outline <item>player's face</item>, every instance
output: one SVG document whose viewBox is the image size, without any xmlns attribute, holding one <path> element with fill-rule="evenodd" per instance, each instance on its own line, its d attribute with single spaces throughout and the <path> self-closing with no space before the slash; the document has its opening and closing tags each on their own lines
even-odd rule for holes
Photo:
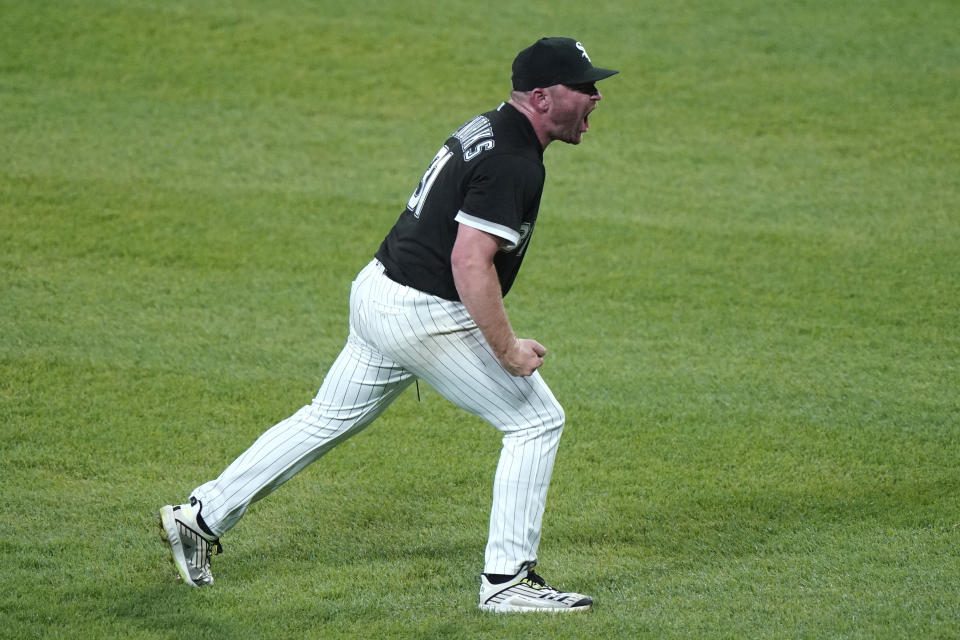
<svg viewBox="0 0 960 640">
<path fill-rule="evenodd" d="M 589 128 L 589 115 L 596 107 L 602 96 L 594 83 L 573 86 L 557 85 L 549 88 L 552 99 L 550 116 L 553 126 L 551 130 L 551 139 L 559 140 L 571 144 L 580 144 L 582 136 Z"/>
</svg>

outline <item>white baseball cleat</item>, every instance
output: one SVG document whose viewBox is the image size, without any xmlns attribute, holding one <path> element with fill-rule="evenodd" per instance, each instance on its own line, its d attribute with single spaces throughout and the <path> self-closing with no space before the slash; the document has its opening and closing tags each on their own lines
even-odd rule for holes
<svg viewBox="0 0 960 640">
<path fill-rule="evenodd" d="M 167 505 L 159 510 L 161 538 L 169 544 L 172 561 L 184 582 L 193 587 L 212 585 L 214 581 L 210 567 L 210 559 L 214 551 L 218 554 L 223 552 L 219 540 L 202 533 L 196 519 L 199 512 L 199 504 L 192 498 L 190 503 L 175 506 Z"/>
<path fill-rule="evenodd" d="M 543 579 L 532 570 L 523 570 L 509 581 L 499 584 L 491 584 L 485 575 L 481 575 L 481 586 L 479 596 L 479 608 L 483 610 L 503 613 L 508 612 L 532 612 L 536 611 L 553 612 L 585 611 L 592 608 L 593 598 L 577 593 L 560 591 L 547 585 Z"/>
</svg>

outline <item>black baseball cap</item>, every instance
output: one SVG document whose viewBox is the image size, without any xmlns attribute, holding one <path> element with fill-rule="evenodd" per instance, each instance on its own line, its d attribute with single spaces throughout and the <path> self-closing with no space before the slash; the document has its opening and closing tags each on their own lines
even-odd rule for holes
<svg viewBox="0 0 960 640">
<path fill-rule="evenodd" d="M 571 38 L 561 37 L 544 37 L 520 52 L 514 60 L 512 68 L 512 82 L 514 90 L 525 91 L 561 84 L 570 85 L 592 83 L 616 74 L 619 71 L 594 67 L 585 49 L 581 43 Z"/>
</svg>

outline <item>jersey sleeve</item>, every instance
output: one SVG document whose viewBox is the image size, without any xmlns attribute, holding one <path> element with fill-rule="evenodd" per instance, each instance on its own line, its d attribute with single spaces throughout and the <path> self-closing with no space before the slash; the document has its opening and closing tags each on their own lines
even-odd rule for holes
<svg viewBox="0 0 960 640">
<path fill-rule="evenodd" d="M 476 167 L 469 180 L 461 209 L 455 217 L 456 221 L 504 239 L 508 244 L 506 251 L 515 248 L 521 237 L 521 228 L 526 212 L 538 207 L 544 180 L 543 168 L 525 158 L 509 155 L 501 155 L 485 159 Z"/>
</svg>

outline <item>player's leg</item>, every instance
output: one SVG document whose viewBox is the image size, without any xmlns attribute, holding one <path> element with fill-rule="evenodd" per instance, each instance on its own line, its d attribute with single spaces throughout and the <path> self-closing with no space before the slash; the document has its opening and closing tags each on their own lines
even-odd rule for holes
<svg viewBox="0 0 960 640">
<path fill-rule="evenodd" d="M 412 374 L 375 347 L 361 335 L 372 304 L 370 284 L 376 271 L 371 263 L 361 271 L 352 283 L 350 297 L 350 330 L 347 343 L 328 372 L 313 402 L 266 432 L 216 479 L 197 488 L 193 494 L 203 505 L 202 516 L 210 530 L 218 536 L 235 526 L 249 505 L 267 495 L 340 442 L 369 425 L 414 379 Z"/>
<path fill-rule="evenodd" d="M 351 293 L 351 330 L 347 343 L 329 371 L 314 401 L 264 433 L 216 479 L 195 489 L 189 502 L 181 505 L 167 505 L 160 510 L 161 534 L 169 544 L 173 561 L 185 582 L 193 586 L 213 585 L 209 556 L 219 547 L 219 537 L 235 525 L 250 504 L 268 494 L 341 441 L 365 428 L 414 380 L 411 374 L 354 333 L 354 320 L 367 305 L 363 298 L 369 267 L 355 279 Z"/>
<path fill-rule="evenodd" d="M 485 419 L 502 432 L 502 448 L 495 475 L 489 534 L 485 555 L 484 573 L 513 575 L 536 563 L 546 499 L 565 416 L 562 408 L 538 372 L 523 378 L 511 376 L 504 370 L 486 344 L 471 349 L 471 357 L 462 359 L 464 345 L 477 339 L 469 334 L 449 334 L 439 338 L 445 353 L 457 354 L 454 359 L 440 358 L 440 365 L 416 371 L 419 375 L 445 397 L 464 409 Z"/>
<path fill-rule="evenodd" d="M 582 594 L 554 589 L 534 572 L 548 487 L 564 422 L 564 412 L 539 373 L 526 377 L 513 377 L 503 369 L 462 305 L 434 299 L 430 304 L 417 303 L 418 326 L 429 328 L 419 333 L 420 349 L 409 346 L 397 357 L 410 369 L 459 406 L 489 421 L 503 433 L 501 454 L 495 477 L 484 572 L 481 578 L 479 605 L 482 610 L 498 612 L 547 611 L 554 612 L 585 611 L 593 606 L 593 599 Z"/>
<path fill-rule="evenodd" d="M 351 334 L 344 348 L 330 369 L 313 402 L 265 432 L 215 479 L 198 487 L 192 494 L 202 505 L 202 517 L 208 528 L 218 537 L 233 527 L 252 503 L 266 496 L 342 441 L 364 429 L 414 380 L 410 374 Z"/>
<path fill-rule="evenodd" d="M 397 362 L 427 382 L 448 399 L 466 410 L 487 420 L 504 434 L 501 458 L 496 471 L 490 534 L 486 553 L 485 572 L 514 574 L 535 561 L 547 491 L 564 419 L 563 410 L 540 375 L 513 377 L 503 369 L 462 304 L 440 299 L 393 282 L 380 270 L 370 274 L 371 310 L 359 323 L 363 326 L 358 332 Z"/>
</svg>

